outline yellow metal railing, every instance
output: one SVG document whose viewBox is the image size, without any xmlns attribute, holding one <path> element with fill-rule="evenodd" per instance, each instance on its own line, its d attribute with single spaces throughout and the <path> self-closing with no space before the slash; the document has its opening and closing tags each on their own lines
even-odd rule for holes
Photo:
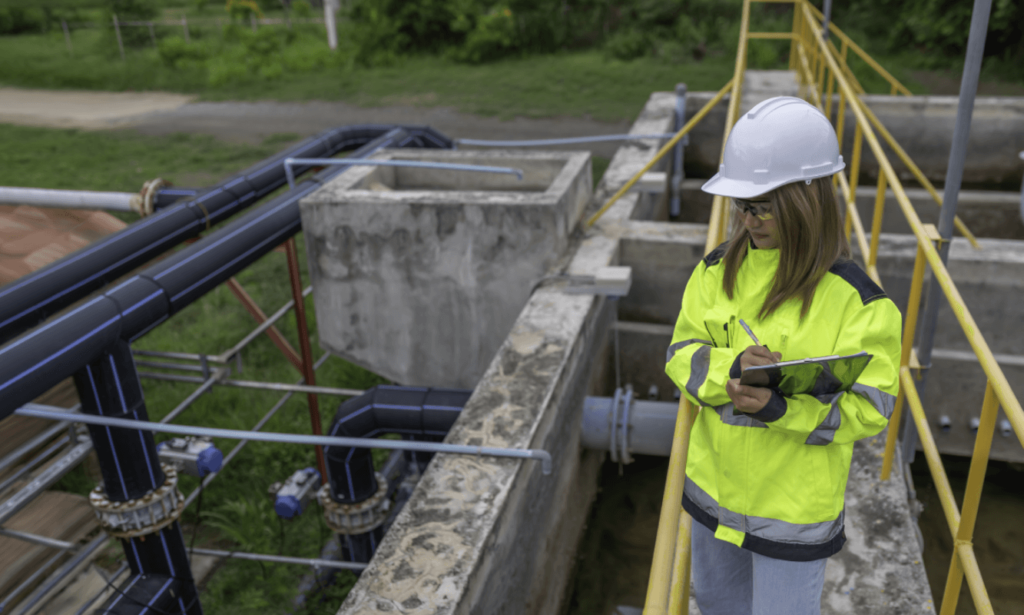
<svg viewBox="0 0 1024 615">
<path fill-rule="evenodd" d="M 706 112 L 730 89 L 731 93 L 723 144 L 739 115 L 748 39 L 790 40 L 790 68 L 798 72 L 804 97 L 832 118 L 833 95 L 837 92 L 836 127 L 841 146 L 848 107 L 856 123 L 848 174 L 838 173 L 834 182 L 847 207 L 846 231 L 854 236 L 869 275 L 881 285 L 877 267 L 878 240 L 884 214 L 887 191 L 891 191 L 919 244 L 905 319 L 900 368 L 900 390 L 888 432 L 881 479 L 889 479 L 903 404 L 909 406 L 955 544 L 940 611 L 942 615 L 953 615 L 965 577 L 978 614 L 993 612 L 971 543 L 998 412 L 1001 405 L 1019 439 L 1024 445 L 1024 413 L 934 246 L 942 240 L 932 224 L 922 224 L 877 137 L 876 131 L 939 205 L 942 200 L 937 191 L 860 97 L 865 92 L 846 61 L 850 50 L 891 84 L 890 94 L 911 95 L 909 91 L 833 24 L 829 24 L 833 39 L 822 40 L 821 13 L 806 0 L 744 0 L 734 78 L 702 112 Z M 984 371 L 987 383 L 962 511 L 957 506 L 914 383 L 911 369 L 918 369 L 913 342 L 926 268 L 930 266 L 933 280 L 940 285 Z M 686 449 L 695 412 L 684 396 L 680 405 L 644 611 L 645 615 L 687 613 L 690 571 L 689 517 L 680 507 L 685 474 Z M 864 142 L 880 165 L 870 235 L 866 231 L 856 208 L 856 191 Z M 749 32 L 751 2 L 790 2 L 795 6 L 792 32 Z M 729 214 L 726 198 L 714 197 L 705 253 L 726 239 Z M 956 226 L 977 248 L 977 241 L 958 218 Z M 628 189 L 628 185 L 587 222 L 591 223 Z M 668 151 L 667 146 L 631 183 Z M 688 131 L 695 121 L 683 128 Z"/>
</svg>

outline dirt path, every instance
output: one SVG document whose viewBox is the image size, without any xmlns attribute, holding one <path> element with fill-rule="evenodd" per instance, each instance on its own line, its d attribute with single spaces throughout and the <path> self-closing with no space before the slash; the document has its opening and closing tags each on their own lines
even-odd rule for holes
<svg viewBox="0 0 1024 615">
<path fill-rule="evenodd" d="M 0 122 L 51 127 L 97 129 L 134 129 L 146 135 L 165 135 L 179 132 L 209 134 L 228 141 L 255 143 L 272 134 L 289 133 L 305 136 L 339 125 L 370 123 L 428 125 L 453 138 L 537 139 L 627 132 L 632 122 L 624 121 L 611 123 L 571 117 L 536 119 L 517 118 L 507 121 L 461 113 L 446 107 L 393 106 L 365 108 L 345 103 L 315 101 L 302 103 L 264 102 L 193 102 L 191 98 L 177 94 L 53 91 L 0 88 Z M 606 143 L 589 148 L 595 154 L 610 158 L 619 143 Z"/>
</svg>

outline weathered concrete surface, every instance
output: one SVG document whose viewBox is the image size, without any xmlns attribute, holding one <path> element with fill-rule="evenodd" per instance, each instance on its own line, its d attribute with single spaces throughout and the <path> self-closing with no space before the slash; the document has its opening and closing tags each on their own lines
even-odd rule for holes
<svg viewBox="0 0 1024 615">
<path fill-rule="evenodd" d="M 539 463 L 458 456 L 437 455 L 382 543 L 370 565 L 341 608 L 342 613 L 557 613 L 580 530 L 595 489 L 599 454 L 580 454 L 578 427 L 582 402 L 607 316 L 603 300 L 589 296 L 567 295 L 554 287 L 539 289 L 531 298 L 445 441 L 490 446 L 547 448 L 554 456 L 554 474 L 542 476 Z M 604 255 L 592 262 L 596 265 L 611 262 L 613 245 L 603 244 L 588 251 Z"/>
<path fill-rule="evenodd" d="M 963 180 L 967 187 L 984 184 L 1010 191 L 1019 189 L 1024 171 L 1017 154 L 1024 149 L 1024 97 L 978 97 L 975 103 Z M 957 96 L 894 96 L 866 95 L 864 99 L 891 133 L 931 181 L 941 184 L 945 176 L 956 113 Z M 688 177 L 710 178 L 717 170 L 721 153 L 721 143 L 728 101 L 728 96 L 692 131 L 690 143 L 685 149 L 685 170 Z M 862 185 L 868 185 L 877 175 L 877 163 L 865 143 L 861 169 Z M 687 116 L 691 117 L 714 96 L 713 92 L 691 92 L 687 98 Z M 848 161 L 852 151 L 855 118 L 849 112 L 845 120 L 844 153 Z M 900 162 L 890 152 L 890 159 L 902 179 L 912 178 Z"/>
<path fill-rule="evenodd" d="M 521 168 L 525 175 L 521 183 L 515 176 L 476 172 L 363 167 L 350 170 L 300 202 L 307 242 L 321 344 L 332 352 L 402 384 L 474 388 L 528 298 L 532 287 L 568 246 L 568 238 L 592 192 L 589 152 L 392 151 L 379 154 L 379 158 L 435 161 Z"/>
</svg>

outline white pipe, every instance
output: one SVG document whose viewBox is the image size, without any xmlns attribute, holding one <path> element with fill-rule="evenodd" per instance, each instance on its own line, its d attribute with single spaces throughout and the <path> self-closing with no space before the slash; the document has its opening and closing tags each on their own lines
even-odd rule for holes
<svg viewBox="0 0 1024 615">
<path fill-rule="evenodd" d="M 44 189 L 36 188 L 0 187 L 0 204 L 19 205 L 29 205 L 43 207 L 83 209 L 99 209 L 130 212 L 138 210 L 138 205 L 132 206 L 133 202 L 141 202 L 141 196 L 135 193 Z"/>
</svg>

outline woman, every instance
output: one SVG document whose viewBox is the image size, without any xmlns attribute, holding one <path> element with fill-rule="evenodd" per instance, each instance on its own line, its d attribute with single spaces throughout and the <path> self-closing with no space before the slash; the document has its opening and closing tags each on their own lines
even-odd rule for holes
<svg viewBox="0 0 1024 615">
<path fill-rule="evenodd" d="M 702 187 L 706 192 L 733 198 L 736 222 L 731 238 L 699 263 L 687 284 L 665 371 L 700 410 L 691 433 L 682 506 L 694 519 L 692 539 L 695 596 L 703 615 L 819 614 L 826 559 L 843 546 L 844 494 L 855 440 L 880 433 L 886 426 L 898 391 L 901 321 L 899 310 L 850 258 L 831 176 L 844 167 L 833 128 L 823 114 L 799 98 L 778 97 L 759 104 L 736 123 L 727 142 L 720 172 Z M 781 360 L 851 354 L 865 350 L 874 356 L 850 392 L 829 395 L 785 397 L 777 390 L 739 385 L 740 370 Z M 742 318 L 764 346 L 755 345 L 738 323 Z"/>
</svg>

